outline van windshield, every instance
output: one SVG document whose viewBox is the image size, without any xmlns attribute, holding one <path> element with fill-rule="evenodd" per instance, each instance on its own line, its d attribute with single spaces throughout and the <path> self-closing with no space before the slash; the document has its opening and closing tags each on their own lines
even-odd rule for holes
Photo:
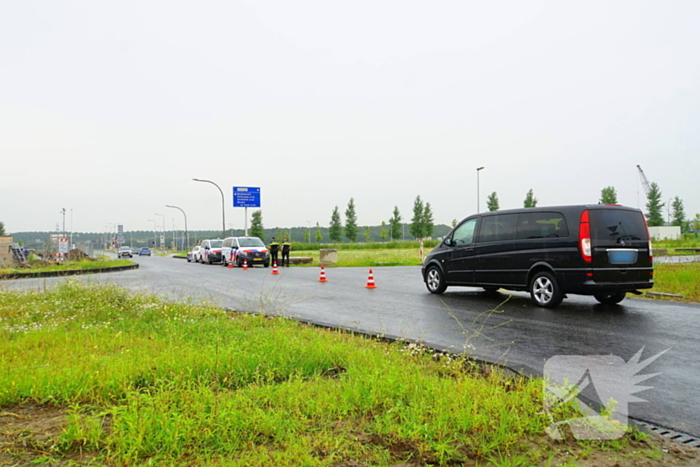
<svg viewBox="0 0 700 467">
<path fill-rule="evenodd" d="M 241 247 L 263 247 L 265 246 L 263 242 L 258 238 L 239 238 L 239 243 Z"/>
<path fill-rule="evenodd" d="M 211 248 L 221 248 L 223 244 L 223 240 L 211 240 L 210 243 Z"/>
<path fill-rule="evenodd" d="M 625 241 L 648 241 L 648 235 L 642 212 L 636 211 L 631 211 L 616 209 L 592 209 L 589 211 L 591 231 L 591 235 L 593 239 L 603 241 L 607 240 L 617 244 L 624 244 Z"/>
</svg>

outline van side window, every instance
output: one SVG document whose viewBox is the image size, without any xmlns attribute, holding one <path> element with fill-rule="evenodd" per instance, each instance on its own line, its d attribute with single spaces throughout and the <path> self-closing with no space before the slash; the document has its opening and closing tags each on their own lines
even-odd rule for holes
<svg viewBox="0 0 700 467">
<path fill-rule="evenodd" d="M 452 238 L 456 245 L 467 244 L 473 243 L 474 239 L 474 232 L 476 224 L 477 219 L 472 219 L 467 221 L 461 225 L 457 227 L 453 233 Z"/>
<path fill-rule="evenodd" d="M 516 214 L 508 214 L 504 215 L 496 215 L 484 216 L 482 219 L 481 226 L 479 232 L 479 243 L 498 241 L 509 241 L 515 238 L 518 215 Z"/>
<path fill-rule="evenodd" d="M 519 214 L 516 239 L 527 239 L 546 238 L 569 237 L 568 227 L 564 217 L 561 213 L 553 212 L 534 212 L 530 213 L 523 213 Z"/>
</svg>

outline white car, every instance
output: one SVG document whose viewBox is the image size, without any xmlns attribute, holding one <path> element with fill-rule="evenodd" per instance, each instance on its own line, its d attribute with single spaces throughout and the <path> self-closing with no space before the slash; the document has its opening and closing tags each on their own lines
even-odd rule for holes
<svg viewBox="0 0 700 467">
<path fill-rule="evenodd" d="M 201 262 L 201 247 L 199 246 L 195 246 L 192 250 L 187 253 L 187 262 Z"/>
<path fill-rule="evenodd" d="M 123 257 L 128 257 L 132 258 L 133 256 L 133 252 L 131 248 L 132 247 L 125 246 L 121 246 L 123 247 L 120 247 L 117 253 L 119 260 Z"/>
</svg>

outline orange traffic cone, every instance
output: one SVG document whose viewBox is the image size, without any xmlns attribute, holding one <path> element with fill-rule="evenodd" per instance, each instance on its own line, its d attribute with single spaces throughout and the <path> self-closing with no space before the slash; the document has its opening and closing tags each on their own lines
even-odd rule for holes
<svg viewBox="0 0 700 467">
<path fill-rule="evenodd" d="M 327 282 L 326 276 L 325 274 L 325 270 L 324 266 L 321 266 L 320 275 L 318 282 Z"/>
<path fill-rule="evenodd" d="M 227 267 L 229 268 L 233 268 L 233 264 L 231 260 L 230 262 L 229 260 L 228 265 Z"/>
<path fill-rule="evenodd" d="M 243 268 L 243 270 L 247 270 L 248 268 L 247 259 L 244 259 Z"/>
<path fill-rule="evenodd" d="M 276 261 L 273 264 L 272 274 L 275 275 L 279 274 Z"/>
<path fill-rule="evenodd" d="M 372 269 L 370 269 L 369 272 L 368 281 L 366 287 L 367 288 L 376 288 L 375 282 L 374 281 Z"/>
</svg>

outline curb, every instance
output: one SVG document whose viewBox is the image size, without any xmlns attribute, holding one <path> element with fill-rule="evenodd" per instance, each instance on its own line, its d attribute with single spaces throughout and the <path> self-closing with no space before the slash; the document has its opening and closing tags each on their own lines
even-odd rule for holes
<svg viewBox="0 0 700 467">
<path fill-rule="evenodd" d="M 57 277 L 75 275 L 89 274 L 113 272 L 135 269 L 139 268 L 139 264 L 131 264 L 133 265 L 120 266 L 109 268 L 79 269 L 60 271 L 54 271 L 34 272 L 22 273 L 0 274 L 0 280 L 7 280 L 29 278 L 52 277 Z"/>
</svg>

